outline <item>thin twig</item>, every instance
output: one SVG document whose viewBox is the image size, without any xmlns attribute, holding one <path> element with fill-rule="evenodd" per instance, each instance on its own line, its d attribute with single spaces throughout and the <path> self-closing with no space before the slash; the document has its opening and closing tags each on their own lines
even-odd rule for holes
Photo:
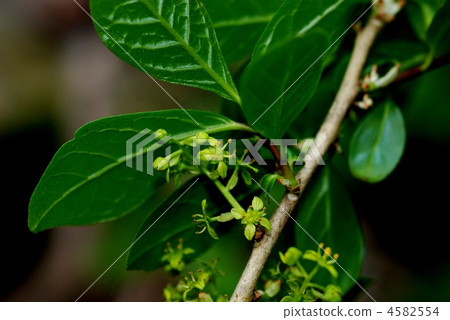
<svg viewBox="0 0 450 320">
<path fill-rule="evenodd" d="M 356 97 L 359 91 L 358 83 L 370 49 L 377 35 L 385 23 L 373 16 L 369 20 L 365 28 L 360 31 L 357 37 L 351 59 L 339 91 L 330 109 L 328 114 L 315 138 L 315 143 L 323 156 L 338 135 L 340 125 L 346 114 L 350 106 Z M 279 207 L 275 212 L 271 220 L 272 227 L 272 231 L 264 236 L 258 246 L 254 248 L 244 271 L 241 276 L 240 280 L 232 296 L 230 301 L 251 301 L 254 288 L 268 258 L 276 242 L 298 201 L 298 197 L 296 197 L 291 194 L 286 194 L 281 201 Z M 305 156 L 305 167 L 295 176 L 300 185 L 300 195 L 304 191 L 313 174 L 318 166 L 313 155 Z"/>
<path fill-rule="evenodd" d="M 399 74 L 392 84 L 398 84 L 403 82 L 406 81 L 414 79 L 423 74 L 443 66 L 447 64 L 450 64 L 450 53 L 449 53 L 438 57 L 434 59 L 427 69 L 425 69 L 421 66 L 418 66 L 411 69 L 405 71 Z"/>
<path fill-rule="evenodd" d="M 268 148 L 272 154 L 277 163 L 278 166 L 281 171 L 282 175 L 287 179 L 292 180 L 290 179 L 295 179 L 291 169 L 288 164 L 283 163 L 283 159 L 281 157 L 280 151 L 276 145 L 269 142 L 271 141 L 267 140 L 267 144 Z"/>
</svg>

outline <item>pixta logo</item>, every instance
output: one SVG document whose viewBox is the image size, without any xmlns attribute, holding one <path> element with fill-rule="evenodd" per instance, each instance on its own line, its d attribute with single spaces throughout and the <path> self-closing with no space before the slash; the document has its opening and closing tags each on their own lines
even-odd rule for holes
<svg viewBox="0 0 450 320">
<path fill-rule="evenodd" d="M 279 165 L 287 165 L 300 166 L 307 162 L 315 161 L 319 165 L 325 165 L 320 153 L 313 139 L 306 139 L 299 142 L 293 139 L 271 139 L 273 140 L 259 139 L 254 145 L 250 139 L 243 139 L 238 141 L 233 139 L 229 139 L 226 144 L 221 140 L 216 139 L 202 132 L 181 141 L 171 141 L 172 139 L 165 130 L 160 129 L 153 132 L 149 129 L 145 129 L 135 135 L 126 142 L 126 165 L 139 171 L 149 175 L 153 175 L 155 167 L 158 171 L 165 171 L 171 168 L 172 172 L 176 171 L 174 168 L 183 163 L 184 168 L 192 168 L 197 167 L 207 163 L 218 163 L 223 162 L 226 158 L 227 166 L 231 166 L 236 165 L 236 148 L 238 143 L 245 148 L 244 156 L 241 160 L 243 164 L 255 163 L 261 166 L 266 166 L 268 165 L 259 150 L 265 146 L 272 145 L 277 147 L 279 151 Z M 161 157 L 162 152 L 158 151 L 160 155 L 155 161 L 154 156 L 155 151 L 167 144 L 165 151 L 165 157 Z M 176 145 L 180 148 L 176 151 L 172 152 L 171 145 Z M 291 156 L 290 161 L 288 161 L 288 147 L 291 147 Z M 292 158 L 293 155 L 292 150 L 297 150 L 297 154 Z"/>
<path fill-rule="evenodd" d="M 160 129 L 152 133 L 151 129 L 145 129 L 126 141 L 126 166 L 147 174 L 153 176 L 153 170 L 154 152 L 172 139 L 166 133 L 166 130 Z M 167 155 L 171 153 L 170 146 L 165 149 Z"/>
</svg>

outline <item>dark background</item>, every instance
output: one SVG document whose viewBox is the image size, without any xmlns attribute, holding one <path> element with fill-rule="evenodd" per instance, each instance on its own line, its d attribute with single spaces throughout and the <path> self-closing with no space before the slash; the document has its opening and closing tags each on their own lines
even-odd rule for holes
<svg viewBox="0 0 450 320">
<path fill-rule="evenodd" d="M 0 211 L 2 216 L 0 235 L 1 262 L 0 267 L 0 301 L 73 301 L 114 261 L 133 240 L 132 219 L 125 219 L 106 225 L 81 228 L 64 228 L 33 235 L 27 228 L 27 210 L 29 197 L 57 148 L 71 137 L 76 129 L 87 122 L 109 115 L 175 107 L 170 99 L 147 77 L 113 56 L 103 45 L 95 33 L 88 17 L 70 0 L 17 0 L 1 2 L 0 9 Z M 449 187 L 448 152 L 450 145 L 449 67 L 445 67 L 397 87 L 393 94 L 405 114 L 409 136 L 405 154 L 397 170 L 385 181 L 377 185 L 359 184 L 352 187 L 352 195 L 364 228 L 367 250 L 362 276 L 372 279 L 367 291 L 378 301 L 450 301 L 450 260 L 448 251 L 448 199 Z M 125 272 L 125 263 L 121 260 L 83 297 L 83 301 L 145 301 L 162 299 L 162 289 L 168 279 L 164 273 Z M 207 105 L 209 110 L 219 111 L 220 101 L 215 96 L 198 90 L 162 83 L 184 106 L 197 109 Z M 364 302 L 370 299 L 362 295 L 358 298 Z M 79 1 L 86 8 L 88 1 Z"/>
</svg>

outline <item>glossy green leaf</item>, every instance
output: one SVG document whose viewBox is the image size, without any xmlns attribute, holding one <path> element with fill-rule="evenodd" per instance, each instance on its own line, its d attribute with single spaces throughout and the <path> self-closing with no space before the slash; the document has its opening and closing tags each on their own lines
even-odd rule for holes
<svg viewBox="0 0 450 320">
<path fill-rule="evenodd" d="M 199 0 L 90 0 L 90 8 L 98 34 L 109 49 L 119 57 L 140 70 L 165 81 L 199 88 L 211 91 L 223 97 L 240 103 L 240 97 L 235 87 L 220 49 L 213 26 L 204 6 Z"/>
<path fill-rule="evenodd" d="M 356 178 L 373 183 L 378 182 L 386 178 L 395 168 L 400 160 L 404 150 L 406 139 L 406 132 L 404 120 L 400 109 L 395 105 L 393 101 L 389 100 L 376 107 L 360 124 L 354 134 L 351 141 L 349 155 L 349 165 L 351 172 Z"/>
<path fill-rule="evenodd" d="M 284 0 L 202 0 L 212 20 L 222 51 L 227 62 L 232 63 L 251 56 L 255 46 L 264 29 Z"/>
<path fill-rule="evenodd" d="M 434 55 L 438 55 L 448 53 L 450 50 L 450 2 L 446 0 L 446 2 L 439 10 L 436 14 L 432 23 L 429 28 L 427 32 L 427 40 L 431 47 L 432 52 Z"/>
<path fill-rule="evenodd" d="M 127 159 L 135 164 L 135 159 L 154 145 L 155 141 L 142 148 L 141 152 L 135 151 L 131 154 L 127 154 L 126 142 L 145 129 L 156 130 L 163 127 L 174 139 L 184 139 L 201 131 L 210 133 L 245 128 L 223 116 L 207 112 L 189 111 L 190 115 L 197 121 L 198 125 L 181 110 L 162 111 L 132 114 L 101 119 L 85 125 L 76 132 L 75 138 L 67 143 L 57 152 L 41 179 L 32 196 L 29 207 L 29 228 L 35 232 L 53 227 L 73 225 L 85 225 L 108 221 L 125 215 L 143 203 L 163 181 L 164 176 L 156 172 L 154 177 L 126 166 Z M 163 152 L 164 147 L 157 150 Z M 145 162 L 147 157 L 143 156 Z"/>
<path fill-rule="evenodd" d="M 267 138 L 281 138 L 294 119 L 298 116 L 314 94 L 320 79 L 322 68 L 321 63 L 316 64 L 297 81 L 300 75 L 322 54 L 324 45 L 328 44 L 327 37 L 321 34 L 314 34 L 300 38 L 296 38 L 272 50 L 257 60 L 253 60 L 242 76 L 241 85 L 244 113 L 249 124 Z"/>
<path fill-rule="evenodd" d="M 426 36 L 428 28 L 429 28 L 437 11 L 442 5 L 444 1 L 442 0 L 409 0 L 406 5 L 405 9 L 411 24 L 418 37 L 422 40 L 426 40 L 427 36 Z"/>
<path fill-rule="evenodd" d="M 450 117 L 450 109 L 446 103 L 441 102 L 450 100 L 450 92 L 448 89 L 448 75 L 450 72 L 450 64 L 431 72 L 425 73 L 420 77 L 402 84 L 396 88 L 395 99 L 398 99 L 402 106 L 405 106 L 404 113 L 408 136 L 412 136 L 415 139 L 419 138 L 444 143 L 450 140 L 450 126 L 448 125 Z M 433 106 L 433 111 L 430 113 L 430 106 Z"/>
<path fill-rule="evenodd" d="M 202 213 L 201 203 L 205 198 L 208 205 L 206 210 L 208 215 L 212 216 L 229 207 L 222 196 L 215 190 L 214 185 L 209 181 L 199 180 L 196 182 L 191 180 L 181 187 L 165 201 L 159 206 L 152 210 L 137 234 L 135 243 L 130 251 L 127 264 L 129 269 L 136 270 L 154 270 L 164 265 L 160 260 L 163 255 L 168 242 L 174 244 L 178 243 L 179 239 L 183 239 L 183 247 L 195 249 L 195 253 L 188 256 L 189 259 L 193 259 L 204 252 L 205 249 L 214 243 L 207 231 L 200 234 L 194 234 L 198 230 L 193 220 L 192 215 Z"/>
<path fill-rule="evenodd" d="M 404 71 L 421 65 L 426 59 L 430 49 L 426 43 L 416 40 L 413 41 L 404 39 L 394 39 L 392 40 L 385 40 L 381 42 L 375 47 L 373 49 L 366 65 L 370 66 L 374 64 L 380 65 L 380 64 L 389 62 L 393 63 L 400 63 L 400 71 Z"/>
<path fill-rule="evenodd" d="M 332 247 L 333 253 L 339 253 L 338 262 L 354 279 L 358 278 L 362 265 L 364 254 L 364 247 L 362 231 L 357 216 L 346 188 L 332 171 L 327 166 L 315 177 L 305 192 L 294 216 L 299 224 L 308 232 L 310 236 L 297 225 L 295 229 L 296 247 L 302 251 L 317 249 L 317 243 L 323 242 L 326 246 Z M 336 282 L 344 291 L 349 290 L 354 284 L 353 280 L 340 268 L 336 266 L 339 277 L 334 281 L 328 271 L 322 270 L 315 276 L 314 282 L 324 285 Z"/>
<path fill-rule="evenodd" d="M 336 40 L 362 12 L 357 5 L 362 3 L 367 4 L 371 3 L 367 0 L 318 0 L 314 1 L 306 0 L 286 0 L 266 28 L 263 34 L 259 40 L 253 55 L 254 58 L 259 58 L 264 55 L 274 47 L 278 46 L 282 43 L 291 41 L 294 38 L 299 38 L 307 35 L 311 32 L 322 32 L 328 35 L 332 41 Z"/>
<path fill-rule="evenodd" d="M 361 0 L 323 0 L 317 1 L 301 0 L 286 0 L 267 27 L 259 40 L 251 61 L 244 73 L 241 80 L 242 99 L 243 111 L 248 122 L 254 128 L 265 136 L 271 138 L 281 138 L 291 124 L 299 115 L 311 98 L 315 91 L 319 82 L 326 53 L 331 43 L 337 40 L 356 16 L 353 16 L 355 6 Z"/>
</svg>

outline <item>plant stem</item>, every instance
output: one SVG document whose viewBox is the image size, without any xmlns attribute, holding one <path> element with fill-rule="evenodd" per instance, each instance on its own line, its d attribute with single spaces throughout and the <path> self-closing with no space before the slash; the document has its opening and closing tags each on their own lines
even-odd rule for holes
<svg viewBox="0 0 450 320">
<path fill-rule="evenodd" d="M 241 205 L 239 203 L 225 186 L 217 179 L 216 179 L 212 181 L 214 182 L 214 183 L 217 188 L 222 194 L 230 204 L 233 208 L 238 209 L 243 209 Z"/>
<path fill-rule="evenodd" d="M 232 207 L 236 209 L 243 209 L 241 205 L 239 203 L 225 186 L 217 179 L 211 179 L 211 174 L 206 168 L 202 167 L 201 167 L 202 172 L 214 183 L 217 188 L 222 194 Z"/>
<path fill-rule="evenodd" d="M 281 170 L 283 177 L 287 179 L 291 182 L 293 187 L 296 186 L 297 182 L 290 167 L 286 164 L 282 164 L 280 152 L 277 146 L 268 142 L 268 147 L 277 163 Z"/>
<path fill-rule="evenodd" d="M 337 95 L 330 109 L 328 114 L 315 138 L 315 143 L 321 154 L 323 156 L 328 149 L 338 136 L 339 128 L 349 108 L 359 92 L 359 82 L 362 70 L 366 61 L 371 47 L 377 35 L 385 24 L 373 15 L 369 20 L 365 28 L 361 30 L 357 36 L 353 52 L 342 83 Z M 291 194 L 286 194 L 281 201 L 278 208 L 273 215 L 271 221 L 272 227 L 272 231 L 265 234 L 258 246 L 254 248 L 245 269 L 233 294 L 230 301 L 251 301 L 251 297 L 256 283 L 260 276 L 266 262 L 275 244 L 298 201 L 298 197 L 295 197 Z M 305 189 L 318 165 L 310 150 L 305 158 L 305 165 L 302 170 L 295 176 L 300 185 L 300 196 Z"/>
<path fill-rule="evenodd" d="M 300 301 L 301 297 L 304 295 L 305 291 L 308 287 L 313 277 L 315 276 L 319 269 L 319 265 L 316 265 L 315 267 L 308 275 L 304 280 L 298 292 L 299 296 L 297 296 L 295 297 L 295 301 Z"/>
<path fill-rule="evenodd" d="M 423 65 L 415 67 L 411 69 L 405 71 L 399 74 L 392 84 L 397 84 L 406 81 L 414 79 L 423 74 L 448 64 L 450 64 L 450 53 L 443 55 L 436 58 L 430 63 L 426 69 L 423 69 Z"/>
</svg>

